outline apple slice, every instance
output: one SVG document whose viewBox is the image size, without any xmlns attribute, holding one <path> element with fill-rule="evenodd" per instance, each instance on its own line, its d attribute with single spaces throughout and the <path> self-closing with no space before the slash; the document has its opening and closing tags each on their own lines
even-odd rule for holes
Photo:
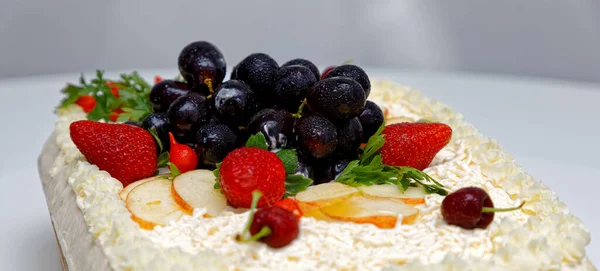
<svg viewBox="0 0 600 271">
<path fill-rule="evenodd" d="M 359 190 L 353 187 L 337 182 L 329 182 L 331 183 L 326 183 L 308 187 L 306 190 L 296 194 L 295 198 L 301 210 L 305 213 L 309 213 L 316 209 L 339 202 L 359 194 Z"/>
<path fill-rule="evenodd" d="M 212 171 L 200 169 L 198 170 L 189 171 L 178 176 L 173 180 L 171 192 L 175 201 L 186 213 L 191 214 L 194 208 L 207 208 L 207 216 L 217 216 L 227 205 L 227 201 L 223 194 L 219 190 L 215 189 L 214 190 L 215 178 Z"/>
<path fill-rule="evenodd" d="M 128 200 L 127 199 L 128 194 L 135 188 L 140 185 L 149 181 L 151 181 L 157 178 L 160 178 L 160 176 L 154 176 L 152 177 L 151 177 L 139 180 L 129 184 L 119 193 L 120 198 L 124 201 Z"/>
<path fill-rule="evenodd" d="M 398 221 L 398 215 L 403 215 L 402 220 L 402 224 L 412 224 L 418 215 L 418 210 L 400 200 L 388 198 L 370 198 L 358 196 L 321 208 L 321 211 L 328 216 L 339 220 L 352 222 L 361 224 L 368 223 L 373 224 L 380 228 L 394 228 Z"/>
<path fill-rule="evenodd" d="M 132 214 L 132 219 L 138 223 L 144 229 L 152 229 L 158 225 L 165 226 L 168 222 L 176 220 L 185 214 L 183 210 L 179 206 L 172 197 L 171 192 L 172 180 L 165 178 L 158 178 L 139 185 L 132 190 L 127 197 L 126 205 L 128 209 Z"/>
<path fill-rule="evenodd" d="M 385 198 L 390 198 L 399 199 L 410 205 L 417 205 L 425 203 L 425 198 L 426 194 L 421 186 L 413 187 L 415 186 L 410 186 L 406 191 L 402 192 L 396 185 L 390 184 L 381 184 L 383 185 L 362 186 L 358 188 L 366 197 Z"/>
</svg>

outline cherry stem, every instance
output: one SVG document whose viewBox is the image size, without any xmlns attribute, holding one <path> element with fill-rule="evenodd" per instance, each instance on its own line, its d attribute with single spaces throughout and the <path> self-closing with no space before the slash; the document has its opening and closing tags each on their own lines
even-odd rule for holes
<svg viewBox="0 0 600 271">
<path fill-rule="evenodd" d="M 212 84 L 212 80 L 210 78 L 206 78 L 204 81 L 204 84 L 206 84 L 209 90 L 209 96 L 208 94 L 207 99 L 210 99 L 214 93 L 214 90 Z"/>
<path fill-rule="evenodd" d="M 250 227 L 253 220 L 254 214 L 255 214 L 257 205 L 259 200 L 262 195 L 261 191 L 255 189 L 252 193 L 252 201 L 249 214 L 248 219 L 244 227 L 244 229 L 242 233 L 235 238 L 239 241 L 246 242 L 253 238 L 253 236 L 250 236 L 250 238 L 245 237 L 248 236 Z M 264 227 L 263 228 L 258 234 L 257 232 L 257 236 L 259 234 L 263 231 Z M 262 236 L 258 238 L 261 238 L 265 236 Z M 268 228 L 269 232 L 270 234 L 270 228 L 269 230 Z"/>
<path fill-rule="evenodd" d="M 259 232 L 249 238 L 248 238 L 244 240 L 245 242 L 256 241 L 271 234 L 272 233 L 271 229 L 267 226 L 263 226 Z"/>
<path fill-rule="evenodd" d="M 294 118 L 301 118 L 302 114 L 302 112 L 307 102 L 306 103 L 306 99 L 305 98 L 299 107 L 298 112 L 292 115 Z"/>
<path fill-rule="evenodd" d="M 514 211 L 522 208 L 526 202 L 527 201 L 523 201 L 519 206 L 510 208 L 499 208 L 483 207 L 482 210 L 483 213 L 498 212 L 505 212 Z"/>
</svg>

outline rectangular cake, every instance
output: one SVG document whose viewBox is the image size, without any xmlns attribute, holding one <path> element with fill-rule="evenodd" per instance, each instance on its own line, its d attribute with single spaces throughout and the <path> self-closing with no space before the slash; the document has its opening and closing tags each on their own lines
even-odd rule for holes
<svg viewBox="0 0 600 271">
<path fill-rule="evenodd" d="M 491 224 L 486 229 L 466 229 L 445 223 L 440 210 L 444 196 L 434 193 L 423 196 L 423 202 L 414 205 L 419 215 L 409 223 L 398 223 L 390 228 L 382 228 L 372 224 L 332 221 L 314 216 L 303 216 L 299 223 L 300 233 L 292 243 L 282 248 L 274 249 L 260 242 L 242 243 L 236 241 L 236 235 L 242 231 L 249 215 L 247 211 L 227 209 L 215 217 L 207 217 L 207 208 L 198 208 L 165 224 L 145 230 L 135 221 L 120 194 L 124 188 L 121 182 L 87 161 L 70 138 L 69 125 L 75 121 L 86 119 L 86 114 L 80 106 L 74 105 L 59 109 L 55 132 L 48 140 L 40 157 L 40 173 L 65 270 L 597 270 L 586 258 L 585 247 L 590 243 L 590 235 L 580 220 L 571 214 L 554 192 L 525 172 L 495 140 L 483 136 L 458 113 L 441 103 L 427 98 L 415 90 L 384 80 L 372 80 L 370 99 L 382 108 L 388 125 L 397 122 L 416 122 L 422 120 L 444 123 L 452 128 L 452 138 L 424 171 L 451 192 L 465 187 L 474 186 L 485 189 L 497 207 L 510 207 L 525 203 L 520 210 L 496 214 Z"/>
</svg>

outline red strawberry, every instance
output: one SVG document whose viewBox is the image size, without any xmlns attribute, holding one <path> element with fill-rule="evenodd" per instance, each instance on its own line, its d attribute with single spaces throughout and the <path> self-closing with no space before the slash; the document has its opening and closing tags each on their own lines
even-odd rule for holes
<svg viewBox="0 0 600 271">
<path fill-rule="evenodd" d="M 83 108 L 84 112 L 88 113 L 92 111 L 96 105 L 96 101 L 94 97 L 90 95 L 82 95 L 77 99 L 75 103 Z"/>
<path fill-rule="evenodd" d="M 113 177 L 117 179 L 125 186 L 132 182 L 148 177 L 153 176 L 157 168 L 156 144 L 151 134 L 145 130 L 136 126 L 125 124 L 113 124 L 103 123 L 86 120 L 73 122 L 70 126 L 70 133 L 72 140 L 89 162 L 108 172 Z"/>
<path fill-rule="evenodd" d="M 180 173 L 184 173 L 196 169 L 198 162 L 198 158 L 195 152 L 192 148 L 187 145 L 178 143 L 171 132 L 169 132 L 170 143 L 170 147 L 169 158 L 170 162 L 176 166 Z"/>
<path fill-rule="evenodd" d="M 263 195 L 258 204 L 259 208 L 269 206 L 280 200 L 283 196 L 285 192 L 285 186 L 286 172 L 282 161 L 273 153 L 269 151 L 257 148 L 249 147 L 243 147 L 230 152 L 225 158 L 220 166 L 219 175 L 219 182 L 223 193 L 231 205 L 235 207 L 248 208 L 251 206 L 252 198 L 252 193 L 255 189 L 261 191 Z"/>
<path fill-rule="evenodd" d="M 416 123 L 399 123 L 386 126 L 382 132 L 385 138 L 385 144 L 380 150 L 384 164 L 394 166 L 406 166 L 415 168 L 419 170 L 425 169 L 431 162 L 437 153 L 450 141 L 452 134 L 452 130 L 448 125 L 441 123 L 430 123 L 418 122 Z"/>
</svg>

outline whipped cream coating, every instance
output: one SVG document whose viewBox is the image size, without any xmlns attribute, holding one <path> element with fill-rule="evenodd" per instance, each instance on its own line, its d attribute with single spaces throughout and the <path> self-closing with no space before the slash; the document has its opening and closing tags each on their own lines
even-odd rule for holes
<svg viewBox="0 0 600 271">
<path fill-rule="evenodd" d="M 483 136 L 459 114 L 442 104 L 422 96 L 419 92 L 385 81 L 373 81 L 370 99 L 379 104 L 389 117 L 401 117 L 413 120 L 426 119 L 447 124 L 453 128 L 452 140 L 435 158 L 426 172 L 452 191 L 468 186 L 480 186 L 488 192 L 497 207 L 515 206 L 527 200 L 523 210 L 496 214 L 493 222 L 487 229 L 467 230 L 446 224 L 441 217 L 440 207 L 443 196 L 427 195 L 425 204 L 419 205 L 420 217 L 413 225 L 399 225 L 393 229 L 379 229 L 372 225 L 345 223 L 333 223 L 302 217 L 299 237 L 287 247 L 274 250 L 261 243 L 236 243 L 233 237 L 242 230 L 248 213 L 227 213 L 217 218 L 203 218 L 204 208 L 196 209 L 192 215 L 150 231 L 143 230 L 130 219 L 131 215 L 118 195 L 123 186 L 107 173 L 86 162 L 70 139 L 68 129 L 70 122 L 85 118 L 85 114 L 76 106 L 58 112 L 60 117 L 56 126 L 57 144 L 62 151 L 52 170 L 52 177 L 67 179 L 77 197 L 77 201 L 91 232 L 102 245 L 113 269 L 145 269 L 150 266 L 168 270 L 194 269 L 212 267 L 216 270 L 340 270 L 505 270 L 559 270 L 581 265 L 582 270 L 596 270 L 585 258 L 585 247 L 590 241 L 590 235 L 579 219 L 573 216 L 553 192 L 530 176 L 505 153 L 496 141 Z M 226 258 L 228 269 L 223 265 Z"/>
</svg>

